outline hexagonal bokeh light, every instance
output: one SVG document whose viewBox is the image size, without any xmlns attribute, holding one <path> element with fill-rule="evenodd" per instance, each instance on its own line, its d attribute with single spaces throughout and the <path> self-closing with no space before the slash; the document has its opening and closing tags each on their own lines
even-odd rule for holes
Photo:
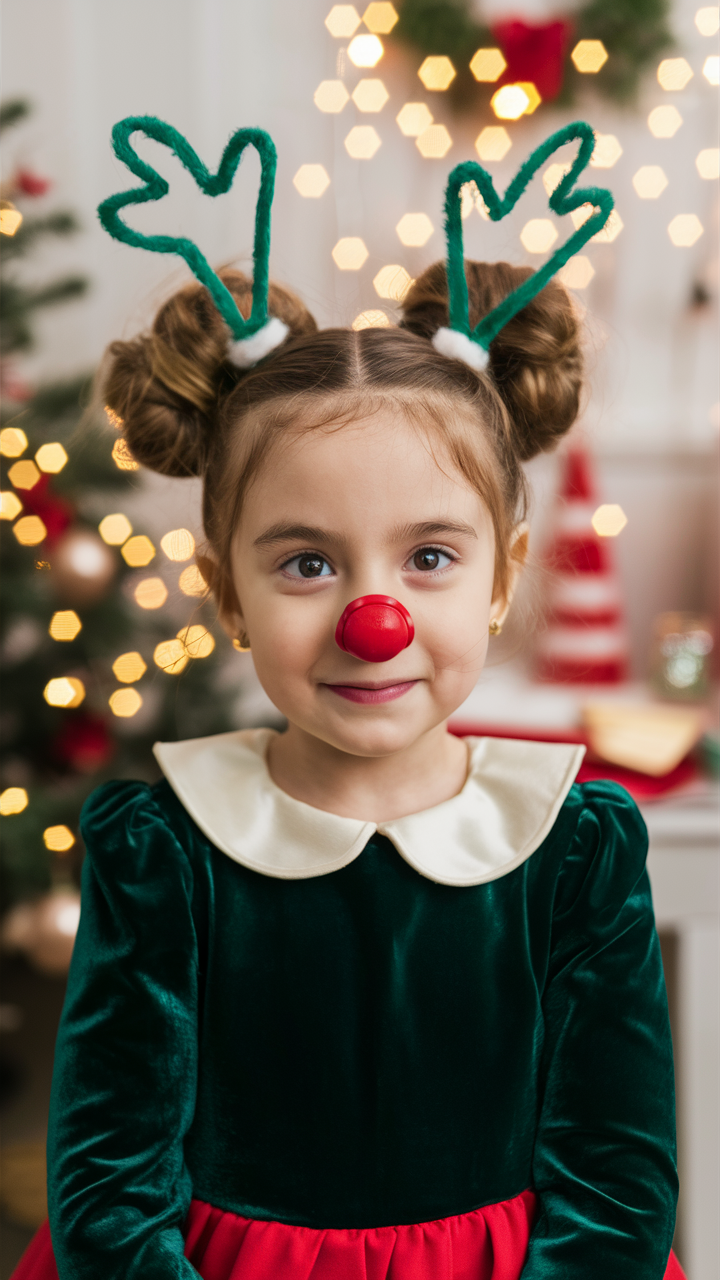
<svg viewBox="0 0 720 1280">
<path fill-rule="evenodd" d="M 182 527 L 168 531 L 161 539 L 160 544 L 161 548 L 168 559 L 177 562 L 182 562 L 190 559 L 195 551 L 195 540 L 192 534 L 188 529 Z"/>
<path fill-rule="evenodd" d="M 382 43 L 378 36 L 374 34 L 362 34 L 354 37 L 348 48 L 348 56 L 353 64 L 359 68 L 374 67 L 383 56 L 384 50 Z"/>
<path fill-rule="evenodd" d="M 200 624 L 194 624 L 183 628 L 177 633 L 177 637 L 184 645 L 189 656 L 194 659 L 201 659 L 210 655 L 215 647 L 215 639 L 206 627 Z"/>
<path fill-rule="evenodd" d="M 703 67 L 703 74 L 710 85 L 717 86 L 720 82 L 720 56 L 716 55 L 712 55 L 706 58 Z"/>
<path fill-rule="evenodd" d="M 593 242 L 612 243 L 620 233 L 624 225 L 622 220 L 617 210 L 613 208 L 604 226 L 591 238 Z M 594 211 L 594 206 L 589 203 L 585 203 L 577 209 L 572 211 L 570 216 L 576 229 L 583 225 Z"/>
<path fill-rule="evenodd" d="M 161 642 L 156 646 L 153 655 L 154 662 L 167 674 L 173 675 L 180 674 L 187 664 L 190 658 L 181 639 L 173 638 Z"/>
<path fill-rule="evenodd" d="M 179 576 L 178 583 L 181 591 L 186 595 L 192 597 L 202 597 L 206 595 L 208 589 L 205 581 L 197 566 L 193 564 L 184 569 Z"/>
<path fill-rule="evenodd" d="M 141 580 L 137 585 L 133 594 L 135 600 L 139 607 L 150 610 L 162 607 L 166 603 L 168 591 L 161 577 L 149 577 Z"/>
<path fill-rule="evenodd" d="M 558 274 L 558 278 L 565 287 L 573 289 L 583 289 L 587 287 L 594 276 L 595 270 L 587 256 L 579 254 L 572 257 L 565 265 Z"/>
<path fill-rule="evenodd" d="M 402 301 L 411 286 L 414 282 L 403 266 L 395 264 L 391 264 L 384 267 L 377 273 L 373 280 L 375 290 L 379 297 L 396 301 Z"/>
<path fill-rule="evenodd" d="M 679 214 L 672 219 L 668 226 L 668 233 L 672 243 L 678 247 L 692 247 L 704 232 L 704 228 L 696 214 Z"/>
<path fill-rule="evenodd" d="M 446 91 L 456 75 L 456 71 L 450 59 L 444 56 L 429 56 L 425 58 L 417 73 L 426 89 L 432 91 Z"/>
<path fill-rule="evenodd" d="M 337 267 L 341 270 L 359 270 L 364 264 L 368 256 L 368 251 L 363 240 L 359 237 L 344 237 L 337 242 L 332 251 L 332 256 Z"/>
<path fill-rule="evenodd" d="M 347 152 L 353 159 L 371 159 L 375 154 L 381 145 L 381 139 L 373 126 L 354 126 L 345 138 L 344 143 Z"/>
<path fill-rule="evenodd" d="M 720 149 L 716 148 L 708 148 L 701 151 L 696 158 L 696 167 L 700 177 L 707 180 L 718 179 L 720 176 Z"/>
<path fill-rule="evenodd" d="M 696 27 L 699 32 L 702 36 L 709 37 L 715 35 L 720 27 L 720 6 L 705 6 L 697 10 L 694 19 Z"/>
<path fill-rule="evenodd" d="M 615 135 L 595 133 L 595 145 L 590 162 L 591 167 L 607 169 L 613 167 L 623 153 L 623 148 Z"/>
<path fill-rule="evenodd" d="M 663 169 L 656 165 L 647 165 L 640 168 L 633 177 L 632 182 L 637 195 L 643 199 L 655 199 L 659 197 L 668 185 L 668 179 Z"/>
<path fill-rule="evenodd" d="M 651 132 L 657 138 L 672 138 L 683 123 L 683 118 L 675 105 L 657 106 L 648 115 L 648 125 Z"/>
<path fill-rule="evenodd" d="M 484 161 L 501 161 L 513 145 L 505 126 L 485 126 L 475 140 L 475 149 L 480 159 Z"/>
<path fill-rule="evenodd" d="M 679 91 L 685 88 L 694 75 L 693 71 L 686 59 L 682 57 L 664 59 L 660 62 L 657 72 L 657 81 L 665 91 Z"/>
<path fill-rule="evenodd" d="M 9 787 L 2 791 L 0 795 L 0 814 L 4 816 L 10 816 L 23 812 L 28 805 L 29 799 L 27 791 L 21 787 Z"/>
<path fill-rule="evenodd" d="M 131 684 L 142 678 L 147 670 L 147 665 L 138 651 L 131 651 L 119 655 L 112 665 L 112 670 L 115 677 L 121 683 Z"/>
<path fill-rule="evenodd" d="M 36 485 L 40 478 L 40 472 L 32 460 L 27 459 L 15 462 L 8 472 L 8 477 L 15 488 L 26 490 L 30 490 Z"/>
<path fill-rule="evenodd" d="M 102 539 L 107 545 L 120 546 L 132 535 L 133 527 L 127 516 L 122 513 L 113 513 L 103 518 L 98 526 L 98 530 Z"/>
<path fill-rule="evenodd" d="M 137 535 L 128 539 L 122 547 L 121 553 L 127 564 L 131 567 L 144 567 L 151 562 L 156 553 L 153 543 L 146 535 Z"/>
<path fill-rule="evenodd" d="M 73 677 L 61 677 L 52 679 L 46 685 L 43 694 L 45 700 L 50 706 L 74 708 L 81 704 L 85 697 L 85 687 L 80 679 Z"/>
<path fill-rule="evenodd" d="M 349 99 L 349 94 L 342 80 L 327 80 L 321 82 L 314 94 L 313 101 L 317 108 L 324 113 L 336 114 L 343 110 Z"/>
<path fill-rule="evenodd" d="M 422 213 L 409 213 L 404 215 L 397 224 L 396 229 L 399 239 L 404 245 L 414 247 L 421 247 L 425 245 L 434 231 L 434 226 L 428 215 Z"/>
<path fill-rule="evenodd" d="M 62 853 L 66 852 L 73 847 L 76 841 L 76 837 L 66 825 L 62 824 L 47 827 L 43 832 L 43 838 L 45 845 L 50 851 Z"/>
<path fill-rule="evenodd" d="M 60 472 L 68 461 L 68 454 L 60 442 L 53 442 L 42 445 L 37 451 L 35 455 L 36 462 L 41 471 L 51 474 L 56 474 Z"/>
<path fill-rule="evenodd" d="M 26 546 L 35 546 L 42 542 L 47 535 L 47 529 L 41 518 L 36 515 L 28 515 L 20 518 L 13 526 L 13 532 L 19 544 Z"/>
<path fill-rule="evenodd" d="M 386 313 L 378 309 L 370 309 L 360 313 L 352 323 L 353 330 L 360 331 L 369 328 L 382 328 L 390 326 L 390 320 Z"/>
<path fill-rule="evenodd" d="M 130 718 L 138 712 L 143 704 L 142 696 L 135 688 L 116 689 L 107 701 L 114 716 L 122 718 Z"/>
<path fill-rule="evenodd" d="M 528 98 L 528 105 L 525 109 L 524 115 L 532 115 L 542 101 L 541 96 L 533 82 L 518 82 L 518 87 L 522 89 L 526 94 Z"/>
<path fill-rule="evenodd" d="M 0 493 L 0 519 L 13 521 L 20 513 L 23 509 L 23 504 L 14 492 L 10 491 L 4 491 Z"/>
<path fill-rule="evenodd" d="M 348 38 L 352 37 L 360 24 L 361 19 L 354 5 L 338 4 L 332 7 L 325 19 L 325 25 L 331 35 L 337 38 Z"/>
<path fill-rule="evenodd" d="M 494 83 L 506 69 L 507 63 L 500 49 L 496 48 L 480 48 L 475 53 L 469 65 L 474 78 L 479 82 L 488 83 Z"/>
<path fill-rule="evenodd" d="M 27 437 L 22 429 L 15 427 L 5 427 L 0 432 L 0 455 L 7 457 L 20 457 L 28 446 L 28 442 Z"/>
<path fill-rule="evenodd" d="M 548 197 L 553 193 L 564 176 L 570 171 L 570 164 L 552 163 L 548 167 L 543 174 L 543 184 Z"/>
<path fill-rule="evenodd" d="M 520 234 L 521 242 L 527 251 L 534 254 L 544 254 L 549 250 L 558 238 L 558 230 L 550 219 L 531 219 L 525 225 Z"/>
<path fill-rule="evenodd" d="M 452 146 L 452 139 L 445 125 L 439 124 L 432 124 L 417 137 L 415 144 L 424 158 L 443 158 Z"/>
<path fill-rule="evenodd" d="M 363 21 L 370 32 L 381 35 L 390 33 L 398 21 L 399 16 L 393 4 L 385 0 L 375 0 L 367 6 L 363 14 Z"/>
<path fill-rule="evenodd" d="M 322 164 L 304 164 L 298 170 L 293 179 L 293 183 L 300 195 L 306 198 L 318 198 L 322 196 L 330 183 L 330 178 Z"/>
<path fill-rule="evenodd" d="M 491 98 L 491 106 L 494 113 L 499 119 L 517 120 L 525 113 L 530 105 L 530 98 L 524 89 L 518 84 L 509 84 L 501 87 Z"/>
<path fill-rule="evenodd" d="M 389 94 L 382 80 L 366 78 L 359 81 L 352 94 L 352 100 L 360 111 L 366 113 L 376 113 L 382 110 L 389 99 Z"/>
<path fill-rule="evenodd" d="M 597 74 L 608 59 L 608 53 L 602 41 L 593 39 L 582 39 L 572 50 L 571 57 L 576 69 L 583 74 Z"/>
<path fill-rule="evenodd" d="M 591 523 L 597 535 L 601 537 L 615 537 L 624 529 L 628 522 L 625 513 L 619 504 L 602 504 L 597 508 L 592 517 Z"/>
<path fill-rule="evenodd" d="M 425 103 L 406 103 L 401 109 L 396 118 L 399 127 L 404 136 L 417 137 L 427 129 L 433 122 L 433 116 Z"/>
<path fill-rule="evenodd" d="M 63 610 L 53 613 L 48 630 L 50 636 L 55 640 L 61 642 L 72 642 L 82 629 L 82 623 L 76 612 L 72 610 Z"/>
</svg>

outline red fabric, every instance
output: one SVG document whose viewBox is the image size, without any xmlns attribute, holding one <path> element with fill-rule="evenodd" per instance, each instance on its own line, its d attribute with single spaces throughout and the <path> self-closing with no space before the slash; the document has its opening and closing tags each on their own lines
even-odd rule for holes
<svg viewBox="0 0 720 1280">
<path fill-rule="evenodd" d="M 529 1190 L 514 1198 L 470 1213 L 420 1224 L 363 1229 L 320 1230 L 249 1219 L 222 1211 L 193 1199 L 185 1227 L 187 1256 L 204 1280 L 310 1280 L 406 1280 L 517 1280 L 522 1272 L 535 1210 L 535 1195 Z M 48 1225 L 45 1221 L 24 1254 L 10 1280 L 58 1280 Z M 687 1280 L 675 1256 L 671 1251 L 664 1280 Z"/>
<path fill-rule="evenodd" d="M 529 24 L 519 18 L 493 24 L 491 29 L 494 38 L 499 44 L 508 65 L 499 83 L 533 82 L 544 102 L 550 101 L 558 96 L 562 87 L 565 51 L 573 30 L 572 23 L 560 20 L 538 25 Z"/>
</svg>

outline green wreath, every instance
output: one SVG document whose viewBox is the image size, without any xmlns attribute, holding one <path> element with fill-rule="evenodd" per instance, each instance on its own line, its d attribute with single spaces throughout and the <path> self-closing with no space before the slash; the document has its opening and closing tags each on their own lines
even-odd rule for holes
<svg viewBox="0 0 720 1280">
<path fill-rule="evenodd" d="M 633 104 L 642 77 L 660 55 L 674 45 L 674 39 L 669 24 L 670 0 L 590 0 L 569 16 L 573 34 L 565 51 L 561 91 L 552 98 L 556 106 L 570 106 L 590 84 L 604 97 L 622 105 Z M 403 0 L 392 37 L 423 56 L 444 55 L 450 58 L 457 74 L 449 90 L 449 98 L 457 110 L 471 110 L 488 100 L 498 85 L 477 83 L 469 69 L 471 59 L 478 48 L 503 45 L 492 31 L 473 17 L 468 0 Z M 578 72 L 569 54 L 581 39 L 602 41 L 609 57 L 600 71 L 591 77 Z"/>
</svg>

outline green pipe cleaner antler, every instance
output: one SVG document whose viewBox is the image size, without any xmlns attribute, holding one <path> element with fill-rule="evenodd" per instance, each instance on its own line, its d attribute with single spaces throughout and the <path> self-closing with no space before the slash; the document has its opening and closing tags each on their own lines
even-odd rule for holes
<svg viewBox="0 0 720 1280">
<path fill-rule="evenodd" d="M 264 130 L 253 128 L 237 129 L 224 149 L 217 173 L 211 173 L 185 138 L 173 127 L 153 116 L 130 116 L 116 123 L 111 133 L 115 155 L 145 184 L 110 196 L 98 206 L 98 215 L 103 226 L 112 237 L 127 244 L 156 252 L 179 254 L 210 293 L 216 306 L 236 340 L 250 338 L 268 323 L 270 224 L 277 156 L 273 141 Z M 231 187 L 245 148 L 253 145 L 261 159 L 261 177 L 255 217 L 252 308 L 248 320 L 243 317 L 229 291 L 213 270 L 198 247 L 189 238 L 164 235 L 145 235 L 129 227 L 118 215 L 124 206 L 158 200 L 168 193 L 169 184 L 157 171 L 138 156 L 129 140 L 137 131 L 167 146 L 179 159 L 205 194 L 215 196 L 226 193 Z"/>
<path fill-rule="evenodd" d="M 449 303 L 449 328 L 465 335 L 486 351 L 499 332 L 544 286 L 550 278 L 604 226 L 614 207 L 614 198 L 609 190 L 596 187 L 573 189 L 576 179 L 589 163 L 596 142 L 593 128 L 585 122 L 575 122 L 557 131 L 531 153 L 509 185 L 502 200 L 497 194 L 491 175 L 475 161 L 462 163 L 453 169 L 448 180 L 445 197 L 445 222 Z M 474 330 L 470 330 L 467 280 L 465 275 L 463 233 L 461 211 L 461 188 L 467 183 L 475 181 L 494 223 L 508 215 L 515 206 L 536 172 L 557 149 L 576 139 L 581 140 L 578 152 L 569 170 L 549 197 L 549 206 L 555 214 L 564 215 L 589 202 L 596 209 L 545 264 L 480 321 Z"/>
</svg>

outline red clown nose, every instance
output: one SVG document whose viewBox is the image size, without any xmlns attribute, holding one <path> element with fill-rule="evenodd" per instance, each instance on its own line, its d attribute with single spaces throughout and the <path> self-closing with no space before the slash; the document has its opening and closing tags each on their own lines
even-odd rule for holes
<svg viewBox="0 0 720 1280">
<path fill-rule="evenodd" d="M 414 636 L 414 627 L 411 616 L 405 607 L 394 598 L 380 595 L 368 595 L 356 599 L 348 604 L 341 616 L 337 626 L 335 636 L 336 642 L 341 649 L 364 661 L 377 663 L 389 660 L 411 644 Z"/>
</svg>

